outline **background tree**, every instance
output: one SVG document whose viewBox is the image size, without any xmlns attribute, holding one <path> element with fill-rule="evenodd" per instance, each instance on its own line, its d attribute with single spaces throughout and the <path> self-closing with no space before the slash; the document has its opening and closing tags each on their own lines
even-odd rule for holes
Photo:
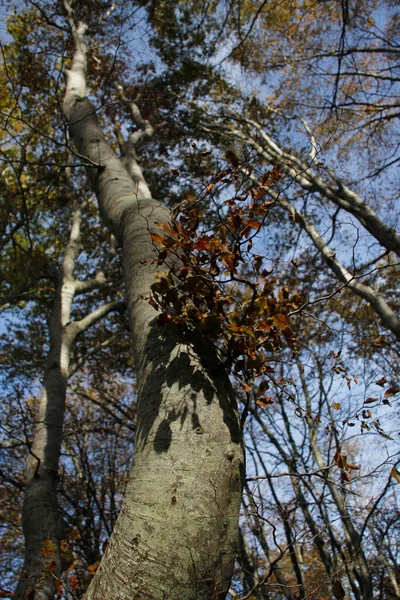
<svg viewBox="0 0 400 600">
<path fill-rule="evenodd" d="M 4 47 L 4 81 L 9 91 L 4 104 L 7 165 L 3 172 L 8 208 L 16 193 L 20 209 L 2 213 L 7 270 L 3 306 L 5 315 L 35 314 L 36 331 L 43 331 L 41 311 L 48 309 L 51 292 L 42 285 L 51 279 L 47 255 L 53 251 L 58 221 L 71 213 L 70 203 L 50 203 L 47 181 L 58 191 L 66 165 L 72 168 L 74 187 L 84 189 L 78 167 L 86 165 L 97 189 L 108 179 L 100 148 L 113 160 L 89 108 L 83 119 L 96 130 L 89 156 L 83 144 L 75 151 L 66 137 L 66 125 L 58 121 L 64 56 L 71 54 L 70 29 L 84 65 L 83 29 L 75 29 L 80 19 L 88 24 L 89 93 L 107 140 L 120 154 L 129 176 L 115 163 L 129 198 L 133 189 L 151 204 L 148 189 L 174 207 L 174 223 L 153 231 L 151 258 L 136 254 L 139 272 L 162 271 L 137 301 L 160 332 L 183 328 L 190 339 L 201 339 L 230 376 L 242 411 L 241 422 L 249 458 L 237 566 L 230 593 L 240 597 L 325 597 L 384 598 L 398 595 L 397 508 L 383 527 L 374 524 L 390 502 L 397 482 L 396 424 L 387 418 L 397 397 L 397 272 L 396 193 L 396 76 L 395 8 L 388 2 L 378 10 L 371 4 L 315 7 L 306 3 L 274 6 L 170 3 L 157 5 L 78 3 L 66 24 L 60 5 L 29 3 L 32 10 L 11 20 L 15 44 Z M 80 460 L 65 459 L 58 496 L 68 528 L 61 547 L 74 558 L 60 580 L 69 594 L 84 592 L 114 523 L 124 479 L 123 470 L 101 477 L 105 463 L 93 437 L 83 427 L 73 446 Z M 114 362 L 119 335 L 107 327 L 78 339 L 71 369 L 74 402 L 69 412 L 78 411 L 84 421 L 96 405 L 117 423 L 121 415 L 125 427 L 133 411 L 97 382 L 127 365 Z M 38 372 L 38 364 L 29 361 L 39 340 L 35 336 L 13 360 L 6 361 L 10 408 L 4 446 L 15 467 L 4 470 L 4 513 L 9 526 L 5 541 L 15 539 L 16 515 L 10 508 L 10 486 L 23 490 L 18 460 L 25 445 L 10 432 L 33 428 L 21 386 L 23 366 L 30 363 L 29 390 Z M 177 431 L 179 407 L 174 402 L 159 423 L 165 439 Z M 141 61 L 127 41 L 132 34 L 151 50 Z M 100 232 L 93 211 L 82 223 L 94 241 Z M 115 446 L 126 452 L 124 437 L 132 435 L 115 425 Z M 27 74 L 40 42 L 42 49 L 31 84 Z M 367 437 L 372 438 L 378 461 L 366 460 Z M 78 273 L 91 276 L 97 269 L 89 257 Z M 114 553 L 111 542 L 96 581 Z M 79 478 L 82 496 L 68 491 Z M 67 428 L 64 447 L 69 456 L 71 439 Z M 29 111 L 31 97 L 44 111 Z M 115 227 L 122 214 L 117 209 L 111 220 Z M 60 255 L 68 243 L 66 234 L 58 247 Z M 83 318 L 87 308 L 80 305 L 76 317 Z M 79 120 L 73 126 L 76 136 L 84 123 Z M 139 152 L 146 180 L 137 165 Z M 93 257 L 101 259 L 93 241 Z M 164 579 L 154 571 L 152 581 Z M 151 594 L 144 583 L 139 591 Z"/>
</svg>

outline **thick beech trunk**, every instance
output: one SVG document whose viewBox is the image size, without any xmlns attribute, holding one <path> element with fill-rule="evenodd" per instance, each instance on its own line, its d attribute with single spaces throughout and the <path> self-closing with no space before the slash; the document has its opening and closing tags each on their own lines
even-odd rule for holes
<svg viewBox="0 0 400 600">
<path fill-rule="evenodd" d="M 157 271 L 168 269 L 157 265 L 158 249 L 150 236 L 160 224 L 170 221 L 169 210 L 152 197 L 129 144 L 127 160 L 129 173 L 104 138 L 93 107 L 86 97 L 86 49 L 84 41 L 85 24 L 75 25 L 70 3 L 63 0 L 75 47 L 63 107 L 77 151 L 89 161 L 89 176 L 98 199 L 100 213 L 114 235 L 122 242 L 125 284 L 137 378 L 138 407 L 134 462 L 119 517 L 100 566 L 85 596 L 85 600 L 207 600 L 224 597 L 228 591 L 236 554 L 238 523 L 242 488 L 244 456 L 238 417 L 229 379 L 210 344 L 199 335 L 190 334 L 171 325 L 159 326 L 156 312 L 148 303 L 152 284 L 157 281 Z"/>
<path fill-rule="evenodd" d="M 161 267 L 148 262 L 158 257 L 158 250 L 151 238 L 151 232 L 157 231 L 157 224 L 169 222 L 169 210 L 152 198 L 138 168 L 138 177 L 132 179 L 104 139 L 92 106 L 70 86 L 64 108 L 78 152 L 99 166 L 89 168 L 91 179 L 99 201 L 100 212 L 112 231 L 122 241 L 126 292 L 138 381 L 138 408 L 134 463 L 119 518 L 103 559 L 85 599 L 207 600 L 225 597 L 228 590 L 235 557 L 243 472 L 243 453 L 238 418 L 229 380 L 210 345 L 203 339 L 169 325 L 159 326 L 156 313 L 147 300 Z"/>
</svg>

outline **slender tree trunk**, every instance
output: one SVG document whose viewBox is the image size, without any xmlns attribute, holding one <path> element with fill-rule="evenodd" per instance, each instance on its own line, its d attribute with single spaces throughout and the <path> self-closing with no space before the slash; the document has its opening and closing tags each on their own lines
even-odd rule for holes
<svg viewBox="0 0 400 600">
<path fill-rule="evenodd" d="M 341 519 L 347 546 L 351 557 L 352 569 L 359 585 L 363 600 L 373 600 L 373 590 L 369 566 L 361 544 L 361 538 L 354 525 L 337 488 L 335 483 L 330 479 L 326 464 L 317 442 L 317 426 L 310 418 L 307 421 L 310 447 L 318 467 L 322 470 L 326 477 L 326 482 Z M 303 392 L 306 399 L 308 411 L 311 407 L 311 402 L 304 374 L 304 367 L 299 361 L 297 364 Z"/>
<path fill-rule="evenodd" d="M 27 459 L 22 520 L 25 543 L 24 564 L 14 596 L 14 600 L 25 600 L 28 594 L 33 590 L 35 600 L 52 600 L 56 591 L 56 579 L 62 575 L 63 561 L 59 543 L 66 536 L 62 516 L 57 499 L 58 473 L 62 439 L 67 385 L 69 373 L 71 350 L 78 335 L 113 310 L 125 310 L 124 302 L 113 302 L 103 305 L 79 321 L 71 322 L 71 309 L 75 293 L 86 293 L 97 287 L 101 287 L 105 282 L 105 274 L 101 270 L 94 279 L 82 282 L 72 278 L 76 259 L 79 253 L 81 211 L 79 207 L 74 213 L 69 241 L 65 251 L 62 265 L 57 276 L 56 292 L 49 321 L 49 331 L 50 349 L 47 357 L 32 446 Z M 110 252 L 110 259 L 114 252 L 113 247 Z"/>
<path fill-rule="evenodd" d="M 245 512 L 247 515 L 247 520 L 253 534 L 257 539 L 270 565 L 270 569 L 274 575 L 279 586 L 280 592 L 285 599 L 290 600 L 296 600 L 296 593 L 290 583 L 285 577 L 284 570 L 280 567 L 279 562 L 283 556 L 283 552 L 277 547 L 271 549 L 268 543 L 263 526 L 258 516 L 258 508 L 253 496 L 247 483 L 245 489 L 249 501 L 249 505 Z M 280 555 L 276 555 L 276 550 L 280 550 Z M 267 583 L 266 588 L 269 585 L 276 585 Z M 267 582 L 269 579 L 269 573 L 268 575 Z"/>
<path fill-rule="evenodd" d="M 239 528 L 239 547 L 238 560 L 243 572 L 243 576 L 248 588 L 245 592 L 251 591 L 253 597 L 257 600 L 264 600 L 265 596 L 258 587 L 260 578 L 259 579 L 257 568 L 255 564 L 246 540 L 242 532 L 241 528 Z"/>
<path fill-rule="evenodd" d="M 62 518 L 57 501 L 58 465 L 61 444 L 70 349 L 69 340 L 62 341 L 61 333 L 58 329 L 59 306 L 61 302 L 60 288 L 51 319 L 51 348 L 48 356 L 33 443 L 27 462 L 26 473 L 26 485 L 23 504 L 22 521 L 25 540 L 25 557 L 22 572 L 14 596 L 16 600 L 25 599 L 31 588 L 35 590 L 35 600 L 48 600 L 53 598 L 55 593 L 55 576 L 60 577 L 62 570 L 62 561 L 59 548 L 60 542 L 64 536 L 64 530 Z"/>
<path fill-rule="evenodd" d="M 85 98 L 86 57 L 83 39 L 84 27 L 75 28 L 69 4 L 64 1 L 74 37 L 75 51 L 68 79 L 64 110 L 77 151 L 91 163 L 89 175 L 98 199 L 101 215 L 122 243 L 126 292 L 136 367 L 138 404 L 134 462 L 120 514 L 101 564 L 84 599 L 208 600 L 225 597 L 228 590 L 237 548 L 237 531 L 243 476 L 243 451 L 237 412 L 229 380 L 212 348 L 200 335 L 196 336 L 170 325 L 158 326 L 157 314 L 148 302 L 152 285 L 156 280 L 158 250 L 151 237 L 158 224 L 170 221 L 169 210 L 152 198 L 140 172 L 133 180 L 105 140 L 90 102 Z"/>
<path fill-rule="evenodd" d="M 383 326 L 390 330 L 398 338 L 400 338 L 400 319 L 381 294 L 368 285 L 360 281 L 358 277 L 350 272 L 337 260 L 335 255 L 329 246 L 324 241 L 322 236 L 319 232 L 303 214 L 295 208 L 293 204 L 287 200 L 282 192 L 275 192 L 269 188 L 268 195 L 276 201 L 307 234 L 331 271 L 332 271 L 340 282 L 358 296 L 369 303 L 371 307 L 379 317 Z M 254 175 L 243 169 L 250 179 L 261 186 L 260 180 Z"/>
</svg>

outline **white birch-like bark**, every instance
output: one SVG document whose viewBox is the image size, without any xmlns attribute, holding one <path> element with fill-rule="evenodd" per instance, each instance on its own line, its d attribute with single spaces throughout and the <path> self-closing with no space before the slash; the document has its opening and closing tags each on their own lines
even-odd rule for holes
<svg viewBox="0 0 400 600">
<path fill-rule="evenodd" d="M 319 193 L 321 197 L 328 199 L 340 208 L 355 216 L 363 226 L 385 249 L 395 252 L 400 257 L 400 236 L 394 227 L 387 225 L 361 197 L 344 184 L 345 183 L 330 170 L 326 170 L 333 183 L 326 182 L 322 176 L 312 169 L 312 165 L 307 164 L 295 155 L 281 149 L 264 130 L 260 124 L 250 119 L 242 118 L 237 120 L 243 123 L 243 129 L 223 127 L 218 125 L 203 127 L 204 130 L 213 131 L 218 131 L 229 138 L 238 140 L 252 147 L 268 162 L 277 164 L 282 171 L 290 177 L 306 191 Z M 314 150 L 311 154 L 312 162 L 316 159 Z"/>
<path fill-rule="evenodd" d="M 156 313 L 147 300 L 160 268 L 151 262 L 159 256 L 150 234 L 157 231 L 157 224 L 169 222 L 171 214 L 162 203 L 152 198 L 135 157 L 130 155 L 129 173 L 107 143 L 101 131 L 93 107 L 85 96 L 86 76 L 83 26 L 75 26 L 69 3 L 64 1 L 75 44 L 75 51 L 68 76 L 64 110 L 73 140 L 80 155 L 87 157 L 89 176 L 97 196 L 101 215 L 115 236 L 122 242 L 126 293 L 137 376 L 138 412 L 133 466 L 119 517 L 100 566 L 85 596 L 85 600 L 113 599 L 118 600 L 207 600 L 225 597 L 228 590 L 235 558 L 243 472 L 243 451 L 237 413 L 229 380 L 212 348 L 204 339 L 170 325 L 158 326 Z"/>
<path fill-rule="evenodd" d="M 103 305 L 79 321 L 71 321 L 71 312 L 73 300 L 76 293 L 84 293 L 105 284 L 105 273 L 101 270 L 91 282 L 78 282 L 73 276 L 76 259 L 79 254 L 80 239 L 81 211 L 79 207 L 74 213 L 70 235 L 57 281 L 55 297 L 49 321 L 50 350 L 47 357 L 32 446 L 27 459 L 22 520 L 25 543 L 24 564 L 14 596 L 14 600 L 24 600 L 32 589 L 35 600 L 52 600 L 56 591 L 55 577 L 60 577 L 63 569 L 60 542 L 65 536 L 64 524 L 57 497 L 58 471 L 62 437 L 67 384 L 69 374 L 71 350 L 77 337 L 100 319 L 115 310 L 124 310 L 125 306 L 123 302 L 113 302 Z M 46 548 L 46 540 L 52 542 Z"/>
<path fill-rule="evenodd" d="M 326 243 L 316 227 L 310 223 L 308 219 L 287 200 L 282 193 L 275 192 L 271 189 L 268 189 L 268 195 L 288 213 L 294 222 L 298 223 L 307 234 L 329 268 L 335 275 L 337 279 L 358 296 L 369 303 L 371 307 L 379 317 L 383 326 L 392 332 L 398 338 L 400 338 L 400 320 L 397 315 L 385 300 L 381 294 L 368 285 L 359 281 L 359 278 L 351 273 L 339 262 L 331 249 Z M 258 185 L 261 185 L 256 176 L 244 170 L 244 171 L 252 181 Z"/>
<path fill-rule="evenodd" d="M 398 338 L 400 338 L 400 321 L 398 317 L 385 300 L 381 294 L 368 285 L 359 281 L 357 277 L 352 274 L 337 260 L 335 255 L 329 247 L 324 241 L 317 229 L 306 219 L 307 218 L 280 194 L 278 202 L 293 218 L 302 228 L 306 232 L 332 272 L 334 273 L 338 280 L 358 296 L 369 303 L 372 308 L 379 317 L 384 327 L 390 330 Z"/>
</svg>

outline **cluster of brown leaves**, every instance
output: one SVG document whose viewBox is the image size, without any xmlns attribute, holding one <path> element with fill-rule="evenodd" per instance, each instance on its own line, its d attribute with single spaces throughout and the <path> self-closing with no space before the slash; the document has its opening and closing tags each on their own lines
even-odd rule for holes
<svg viewBox="0 0 400 600">
<path fill-rule="evenodd" d="M 260 185 L 249 189 L 247 193 L 237 194 L 222 203 L 218 212 L 219 218 L 216 224 L 207 231 L 204 226 L 204 214 L 198 210 L 196 201 L 181 208 L 174 223 L 158 224 L 159 231 L 151 234 L 158 251 L 158 265 L 168 269 L 158 273 L 158 280 L 151 287 L 152 294 L 148 301 L 160 314 L 157 320 L 160 326 L 170 323 L 195 331 L 214 343 L 224 358 L 224 363 L 239 380 L 246 394 L 253 390 L 260 406 L 271 404 L 270 398 L 264 396 L 268 383 L 268 376 L 273 370 L 268 364 L 268 357 L 286 345 L 296 352 L 295 336 L 290 326 L 289 313 L 299 307 L 303 301 L 298 294 L 291 295 L 289 288 L 282 288 L 276 294 L 272 271 L 263 268 L 264 256 L 252 251 L 257 234 L 275 203 L 264 198 L 268 188 L 279 180 L 281 173 L 275 167 L 263 176 Z M 205 190 L 207 196 L 217 192 L 216 187 L 234 183 L 238 177 L 238 158 L 231 152 L 226 155 L 233 168 L 219 171 Z M 257 379 L 257 389 L 250 386 L 248 382 Z"/>
</svg>

